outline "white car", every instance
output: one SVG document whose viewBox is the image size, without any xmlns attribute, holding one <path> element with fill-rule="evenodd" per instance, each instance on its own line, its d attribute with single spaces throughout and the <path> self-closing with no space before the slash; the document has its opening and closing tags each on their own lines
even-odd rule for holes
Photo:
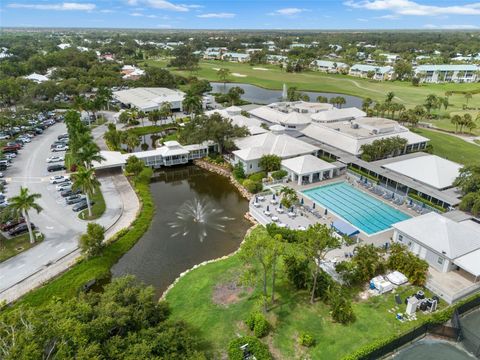
<svg viewBox="0 0 480 360">
<path fill-rule="evenodd" d="M 64 157 L 58 156 L 52 156 L 46 159 L 47 164 L 48 163 L 64 162 L 62 161 L 64 161 Z"/>
<path fill-rule="evenodd" d="M 19 137 L 19 141 L 20 140 L 25 143 L 30 143 L 31 141 L 31 139 L 29 137 L 25 136 L 23 137 Z"/>
<path fill-rule="evenodd" d="M 63 183 L 70 180 L 68 176 L 58 175 L 56 176 L 54 176 L 50 177 L 50 183 L 52 184 L 56 184 Z"/>
<path fill-rule="evenodd" d="M 68 146 L 66 145 L 57 145 L 56 147 L 51 150 L 54 152 L 60 152 L 68 150 Z"/>
<path fill-rule="evenodd" d="M 56 186 L 56 190 L 59 191 L 70 190 L 72 188 L 72 184 L 69 180 L 64 182 Z"/>
<path fill-rule="evenodd" d="M 17 157 L 17 154 L 13 153 L 6 153 L 8 154 L 4 154 L 4 157 L 8 159 L 12 159 Z"/>
</svg>

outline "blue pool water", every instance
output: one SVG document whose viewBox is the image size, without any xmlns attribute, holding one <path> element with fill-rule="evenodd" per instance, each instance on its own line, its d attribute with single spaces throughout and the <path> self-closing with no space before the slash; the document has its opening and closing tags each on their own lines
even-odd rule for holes
<svg viewBox="0 0 480 360">
<path fill-rule="evenodd" d="M 367 194 L 359 190 L 344 182 L 339 182 L 307 190 L 302 193 L 318 204 L 326 208 L 342 218 L 360 230 L 369 235 L 385 230 L 389 229 L 393 223 L 405 220 L 410 218 L 410 216 Z"/>
</svg>

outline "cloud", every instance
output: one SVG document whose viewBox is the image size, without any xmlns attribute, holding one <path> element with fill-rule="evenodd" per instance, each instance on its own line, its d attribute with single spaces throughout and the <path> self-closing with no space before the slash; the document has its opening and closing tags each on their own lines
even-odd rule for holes
<svg viewBox="0 0 480 360">
<path fill-rule="evenodd" d="M 400 15 L 423 16 L 452 15 L 480 15 L 480 2 L 460 5 L 439 6 L 435 5 L 423 5 L 411 0 L 348 0 L 344 2 L 344 5 L 352 8 L 372 10 L 375 11 L 389 11 Z"/>
<path fill-rule="evenodd" d="M 144 16 L 143 14 L 136 12 L 132 13 L 131 13 L 128 15 L 136 17 L 140 17 Z"/>
<path fill-rule="evenodd" d="M 183 5 L 185 4 L 178 5 L 168 1 L 164 0 L 127 0 L 127 4 L 132 6 L 141 5 L 147 6 L 152 8 L 166 10 L 181 12 L 188 12 L 191 7 L 198 6 L 196 5 Z"/>
<path fill-rule="evenodd" d="M 456 30 L 461 30 L 476 29 L 480 29 L 480 27 L 475 25 L 471 25 L 465 24 L 457 25 L 453 24 L 449 25 L 439 25 L 429 24 L 425 24 L 423 27 L 427 29 L 437 29 Z"/>
<path fill-rule="evenodd" d="M 235 17 L 236 14 L 232 13 L 204 13 L 206 14 L 201 14 L 197 15 L 197 17 L 202 18 L 231 18 Z"/>
<path fill-rule="evenodd" d="M 279 9 L 271 13 L 268 14 L 271 15 L 276 15 L 291 16 L 296 15 L 305 11 L 307 11 L 307 9 L 297 8 L 281 8 L 283 9 Z"/>
<path fill-rule="evenodd" d="M 363 18 L 357 18 L 356 20 L 360 22 L 367 22 L 370 20 Z"/>
<path fill-rule="evenodd" d="M 66 11 L 90 11 L 95 9 L 96 5 L 92 3 L 84 3 L 66 2 L 61 3 L 49 3 L 51 4 L 44 3 L 40 4 L 11 3 L 6 6 L 13 8 L 31 9 L 38 10 L 43 10 Z"/>
<path fill-rule="evenodd" d="M 377 19 L 381 19 L 396 20 L 400 18 L 400 17 L 401 16 L 392 14 L 388 14 L 386 15 L 375 17 Z"/>
</svg>

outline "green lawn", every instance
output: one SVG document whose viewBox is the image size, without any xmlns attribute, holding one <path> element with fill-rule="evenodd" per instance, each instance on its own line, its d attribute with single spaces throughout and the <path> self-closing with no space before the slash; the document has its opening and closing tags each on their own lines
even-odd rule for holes
<svg viewBox="0 0 480 360">
<path fill-rule="evenodd" d="M 78 215 L 80 219 L 85 220 L 94 220 L 99 218 L 104 214 L 106 207 L 105 201 L 102 192 L 100 188 L 98 187 L 95 191 L 91 199 L 94 203 L 92 207 L 92 216 L 88 216 L 88 209 L 86 209 L 82 211 Z"/>
<path fill-rule="evenodd" d="M 12 257 L 37 245 L 43 240 L 43 236 L 38 238 L 34 244 L 30 243 L 29 235 L 30 234 L 26 233 L 19 236 L 15 237 L 11 239 L 5 239 L 0 233 L 0 263 Z"/>
<path fill-rule="evenodd" d="M 430 139 L 430 142 L 433 146 L 433 153 L 437 155 L 462 164 L 479 163 L 480 159 L 480 147 L 454 136 L 439 132 L 428 130 L 421 128 L 415 128 L 413 131 Z"/>
<path fill-rule="evenodd" d="M 268 317 L 274 328 L 273 334 L 264 339 L 270 346 L 277 359 L 286 359 L 303 358 L 307 350 L 298 346 L 296 340 L 299 333 L 307 332 L 313 335 L 317 343 L 308 353 L 312 359 L 338 359 L 373 341 L 402 333 L 418 324 L 418 321 L 402 323 L 395 319 L 395 314 L 387 311 L 395 306 L 394 295 L 390 294 L 372 298 L 366 301 L 355 302 L 354 309 L 357 319 L 352 325 L 343 325 L 332 322 L 328 307 L 320 301 L 313 305 L 308 302 L 309 294 L 293 290 L 282 275 L 283 271 L 280 267 L 278 283 L 277 305 L 269 312 Z M 220 353 L 227 349 L 229 341 L 239 335 L 248 334 L 243 322 L 259 303 L 260 299 L 258 288 L 250 294 L 246 292 L 242 293 L 238 302 L 225 306 L 212 303 L 213 288 L 218 284 L 227 283 L 238 279 L 243 269 L 239 257 L 235 255 L 227 259 L 200 267 L 183 277 L 167 295 L 167 300 L 171 306 L 173 319 L 182 319 L 196 326 L 202 334 L 213 346 L 215 351 Z M 416 290 L 411 287 L 405 287 L 401 292 L 402 299 Z M 419 318 L 424 317 L 420 313 Z"/>
</svg>

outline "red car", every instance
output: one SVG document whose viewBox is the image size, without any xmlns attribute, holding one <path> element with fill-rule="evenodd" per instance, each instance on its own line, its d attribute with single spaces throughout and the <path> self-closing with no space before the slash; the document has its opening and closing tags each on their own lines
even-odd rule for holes
<svg viewBox="0 0 480 360">
<path fill-rule="evenodd" d="M 24 223 L 25 221 L 25 219 L 21 217 L 21 218 L 8 221 L 7 222 L 0 225 L 0 229 L 3 231 L 8 231 L 19 225 Z"/>
</svg>

